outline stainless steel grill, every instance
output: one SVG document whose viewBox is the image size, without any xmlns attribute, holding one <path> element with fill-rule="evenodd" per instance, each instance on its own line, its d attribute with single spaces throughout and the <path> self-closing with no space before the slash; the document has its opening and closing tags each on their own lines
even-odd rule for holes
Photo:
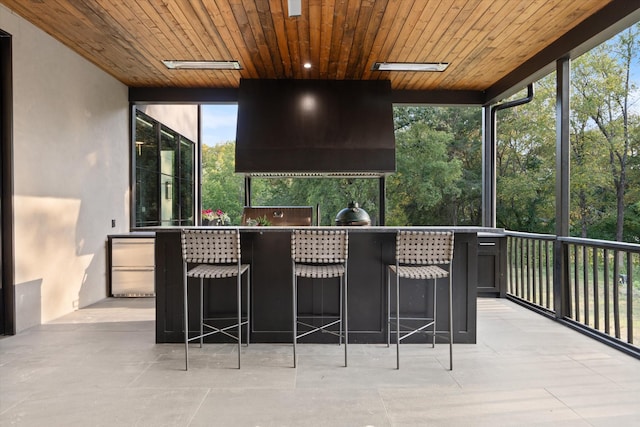
<svg viewBox="0 0 640 427">
<path fill-rule="evenodd" d="M 309 206 L 261 206 L 257 207 L 244 207 L 242 218 L 242 225 L 252 225 L 252 221 L 258 221 L 262 218 L 266 219 L 273 226 L 308 226 L 312 225 L 313 208 Z"/>
</svg>

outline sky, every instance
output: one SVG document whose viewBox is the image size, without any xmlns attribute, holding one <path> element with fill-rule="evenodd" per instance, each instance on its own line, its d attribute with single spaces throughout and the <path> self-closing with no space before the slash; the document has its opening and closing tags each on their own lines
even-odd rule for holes
<svg viewBox="0 0 640 427">
<path fill-rule="evenodd" d="M 201 109 L 202 119 L 202 141 L 204 145 L 212 146 L 231 141 L 235 141 L 236 137 L 237 104 L 217 104 L 213 105 L 207 104 L 203 104 Z"/>
</svg>

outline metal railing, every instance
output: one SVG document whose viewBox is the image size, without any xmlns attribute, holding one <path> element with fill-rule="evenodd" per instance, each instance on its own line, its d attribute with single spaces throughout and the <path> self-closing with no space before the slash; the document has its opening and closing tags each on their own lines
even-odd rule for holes
<svg viewBox="0 0 640 427">
<path fill-rule="evenodd" d="M 640 281 L 634 279 L 640 271 L 640 245 L 627 243 L 539 234 L 507 231 L 507 238 L 507 294 L 509 298 L 516 300 L 585 331 L 590 335 L 640 356 Z M 562 254 L 561 268 L 554 268 L 554 257 Z M 561 277 L 554 278 L 554 272 L 562 271 Z"/>
<path fill-rule="evenodd" d="M 549 235 L 515 232 L 507 232 L 507 294 L 525 301 L 549 313 L 553 312 L 554 303 L 553 286 L 553 246 L 555 239 L 555 235 Z"/>
</svg>

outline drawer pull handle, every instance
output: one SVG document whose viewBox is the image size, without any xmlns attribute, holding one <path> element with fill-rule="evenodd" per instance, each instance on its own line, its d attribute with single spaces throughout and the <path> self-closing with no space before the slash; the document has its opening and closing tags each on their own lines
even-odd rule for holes
<svg viewBox="0 0 640 427">
<path fill-rule="evenodd" d="M 494 246 L 497 244 L 494 242 L 481 242 L 480 241 L 479 246 Z"/>
</svg>

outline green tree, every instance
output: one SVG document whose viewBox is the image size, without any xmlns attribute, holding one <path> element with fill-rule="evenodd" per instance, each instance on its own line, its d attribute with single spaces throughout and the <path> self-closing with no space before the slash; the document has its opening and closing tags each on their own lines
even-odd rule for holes
<svg viewBox="0 0 640 427">
<path fill-rule="evenodd" d="M 554 223 L 554 196 L 555 164 L 554 155 L 555 151 L 554 90 L 553 75 L 536 84 L 536 95 L 530 103 L 516 107 L 499 111 L 497 119 L 497 159 L 496 163 L 497 185 L 497 226 L 512 230 L 534 232 L 552 232 Z M 513 98 L 520 98 L 524 94 L 518 93 Z"/>
<path fill-rule="evenodd" d="M 448 148 L 452 141 L 452 134 L 442 131 L 434 130 L 422 121 L 416 121 L 396 131 L 396 152 L 397 172 L 388 179 L 388 186 L 387 198 L 389 202 L 389 207 L 387 217 L 387 225 L 428 225 L 441 223 L 433 214 L 434 210 L 440 203 L 456 199 L 462 193 L 457 185 L 462 176 L 461 160 L 449 157 Z"/>
<path fill-rule="evenodd" d="M 476 107 L 440 107 L 422 106 L 418 107 L 394 107 L 394 120 L 397 148 L 397 173 L 390 178 L 390 186 L 387 218 L 399 225 L 415 214 L 404 210 L 412 210 L 419 206 L 423 210 L 428 206 L 422 215 L 421 224 L 466 224 L 479 225 L 481 216 L 482 167 L 481 160 L 481 109 Z M 411 193 L 402 194 L 408 200 L 402 200 L 392 185 L 405 185 L 409 188 L 423 184 L 410 181 L 433 173 L 427 164 L 418 163 L 410 164 L 414 159 L 414 149 L 403 141 L 415 126 L 414 132 L 425 127 L 435 132 L 438 138 L 445 138 L 446 156 L 447 161 L 457 161 L 460 173 L 456 181 L 448 183 L 441 196 L 435 203 L 426 205 L 417 200 L 411 201 Z M 418 168 L 415 172 L 408 173 L 407 167 Z"/>
<path fill-rule="evenodd" d="M 578 99 L 581 109 L 579 113 L 584 122 L 583 126 L 587 127 L 592 123 L 602 136 L 600 142 L 607 152 L 606 163 L 615 196 L 615 211 L 616 223 L 614 239 L 621 242 L 624 238 L 624 227 L 627 204 L 626 198 L 628 187 L 630 156 L 638 151 L 637 131 L 633 131 L 639 121 L 630 108 L 631 99 L 636 89 L 631 79 L 631 66 L 637 59 L 639 26 L 635 25 L 608 42 L 587 53 L 574 62 L 572 82 L 572 87 Z M 591 123 L 586 122 L 587 116 Z"/>
<path fill-rule="evenodd" d="M 242 176 L 235 174 L 235 142 L 229 142 L 212 147 L 202 144 L 202 209 L 220 209 L 229 215 L 232 224 L 240 224 L 244 201 L 244 185 Z"/>
<path fill-rule="evenodd" d="M 571 234 L 585 238 L 590 237 L 597 237 L 612 236 L 616 233 L 595 234 L 596 226 L 607 217 L 607 206 L 611 201 L 608 189 L 612 180 L 603 158 L 606 154 L 599 134 L 589 122 L 589 107 L 584 105 L 585 99 L 579 95 L 582 90 L 575 90 L 576 95 L 572 99 L 572 107 L 570 123 L 571 167 L 570 171 L 571 193 Z M 572 83 L 574 87 L 582 85 L 591 85 L 590 81 L 573 79 Z"/>
</svg>

